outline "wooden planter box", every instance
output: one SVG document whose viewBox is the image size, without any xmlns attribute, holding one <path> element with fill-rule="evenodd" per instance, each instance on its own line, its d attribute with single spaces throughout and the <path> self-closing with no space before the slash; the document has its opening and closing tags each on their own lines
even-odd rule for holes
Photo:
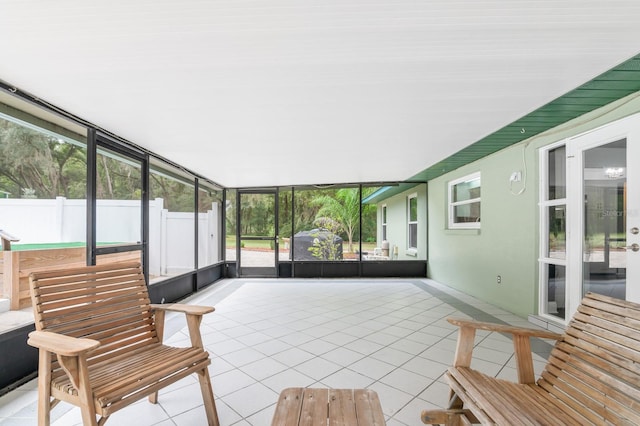
<svg viewBox="0 0 640 426">
<path fill-rule="evenodd" d="M 0 297 L 10 299 L 10 309 L 14 311 L 32 306 L 29 291 L 29 274 L 33 272 L 86 266 L 86 247 L 76 247 L 74 248 L 65 248 L 17 251 L 2 251 L 0 258 Z M 131 260 L 140 261 L 140 251 L 133 251 L 99 256 L 98 264 Z"/>
</svg>

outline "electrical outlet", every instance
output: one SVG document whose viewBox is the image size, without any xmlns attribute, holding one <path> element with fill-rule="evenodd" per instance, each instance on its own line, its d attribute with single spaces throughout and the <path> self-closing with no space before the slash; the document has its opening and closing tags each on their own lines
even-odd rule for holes
<svg viewBox="0 0 640 426">
<path fill-rule="evenodd" d="M 501 275 L 497 275 L 497 283 L 500 284 L 501 284 L 502 280 Z"/>
</svg>

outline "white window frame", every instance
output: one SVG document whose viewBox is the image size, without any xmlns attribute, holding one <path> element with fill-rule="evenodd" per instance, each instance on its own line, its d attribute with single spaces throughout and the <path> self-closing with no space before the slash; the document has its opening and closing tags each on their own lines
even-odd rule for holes
<svg viewBox="0 0 640 426">
<path fill-rule="evenodd" d="M 415 222 L 411 220 L 411 200 L 415 199 L 416 205 L 416 216 L 418 211 L 418 193 L 413 193 L 407 196 L 407 248 L 409 250 L 417 250 L 418 240 L 418 217 L 415 218 Z M 416 237 L 415 246 L 411 246 L 411 226 L 415 224 L 416 230 Z"/>
<path fill-rule="evenodd" d="M 481 203 L 481 197 L 455 202 L 453 202 L 453 191 L 455 186 L 461 183 L 478 179 L 480 180 L 480 188 L 482 187 L 481 178 L 481 172 L 476 172 L 457 179 L 453 180 L 448 183 L 448 225 L 449 229 L 481 229 L 480 217 L 477 222 L 467 222 L 457 223 L 454 221 L 455 215 L 455 207 L 475 203 Z"/>
<path fill-rule="evenodd" d="M 381 209 L 381 223 L 382 239 L 383 241 L 387 239 L 387 219 L 388 211 L 387 206 L 386 204 L 382 204 Z"/>
<path fill-rule="evenodd" d="M 565 197 L 548 200 L 549 174 L 548 154 L 552 151 L 563 146 L 567 149 L 567 139 L 550 144 L 539 149 L 539 199 L 538 203 L 539 209 L 539 248 L 538 267 L 539 281 L 538 304 L 538 315 L 554 323 L 565 325 L 568 321 L 568 308 L 563 319 L 547 312 L 548 284 L 547 268 L 551 265 L 565 267 L 565 273 L 565 308 L 569 307 L 568 287 L 569 279 L 569 267 L 567 258 L 570 253 L 570 245 L 568 239 L 569 229 L 566 230 L 567 239 L 565 257 L 550 257 L 548 240 L 549 236 L 549 207 L 565 207 L 565 215 L 569 213 L 567 194 L 569 187 L 568 175 L 565 176 Z M 568 163 L 564 172 L 568 174 Z"/>
</svg>

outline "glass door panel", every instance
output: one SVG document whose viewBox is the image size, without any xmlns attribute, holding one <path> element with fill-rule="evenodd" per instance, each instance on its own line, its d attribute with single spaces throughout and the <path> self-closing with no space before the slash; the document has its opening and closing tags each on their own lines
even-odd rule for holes
<svg viewBox="0 0 640 426">
<path fill-rule="evenodd" d="M 625 138 L 610 143 L 585 150 L 583 154 L 583 196 L 584 200 L 583 211 L 584 222 L 582 260 L 583 271 L 582 294 L 593 292 L 622 299 L 626 298 L 626 268 L 627 264 L 626 241 L 626 190 L 627 186 L 626 169 L 627 164 L 626 153 L 627 142 Z"/>
<path fill-rule="evenodd" d="M 543 187 L 543 192 L 540 204 L 541 226 L 541 260 L 540 310 L 541 314 L 564 320 L 566 311 L 567 289 L 566 271 L 567 253 L 567 229 L 566 164 L 567 158 L 565 145 L 559 145 L 543 151 L 541 158 L 541 172 L 546 178 L 546 183 Z"/>
<path fill-rule="evenodd" d="M 96 187 L 96 243 L 98 247 L 132 245 L 139 245 L 142 241 L 142 162 L 135 158 L 129 157 L 100 146 L 97 151 L 96 164 L 97 168 Z"/>
<path fill-rule="evenodd" d="M 557 259 L 565 259 L 566 255 L 566 205 L 554 205 L 549 207 L 547 212 L 548 224 L 547 224 L 549 231 L 547 245 L 548 249 L 547 253 L 547 257 Z"/>
<path fill-rule="evenodd" d="M 569 140 L 567 146 L 569 163 L 570 198 L 567 214 L 567 248 L 568 268 L 567 272 L 568 298 L 571 316 L 586 292 L 593 292 L 640 303 L 640 245 L 640 199 L 638 195 L 640 184 L 640 171 L 632 161 L 640 157 L 640 114 L 620 120 Z"/>
<path fill-rule="evenodd" d="M 273 277 L 277 276 L 277 264 L 278 238 L 276 234 L 277 224 L 277 191 L 238 191 L 238 217 L 237 221 L 238 231 L 237 261 L 239 276 L 264 276 Z"/>
</svg>

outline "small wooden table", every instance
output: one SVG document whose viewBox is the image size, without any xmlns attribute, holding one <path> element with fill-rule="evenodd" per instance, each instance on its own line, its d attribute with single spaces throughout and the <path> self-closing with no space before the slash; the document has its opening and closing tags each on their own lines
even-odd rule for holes
<svg viewBox="0 0 640 426">
<path fill-rule="evenodd" d="M 378 395 L 375 391 L 366 389 L 337 389 L 315 388 L 288 388 L 281 391 L 272 422 L 272 426 L 336 426 L 340 425 L 349 426 L 384 426 L 385 422 Z"/>
</svg>

